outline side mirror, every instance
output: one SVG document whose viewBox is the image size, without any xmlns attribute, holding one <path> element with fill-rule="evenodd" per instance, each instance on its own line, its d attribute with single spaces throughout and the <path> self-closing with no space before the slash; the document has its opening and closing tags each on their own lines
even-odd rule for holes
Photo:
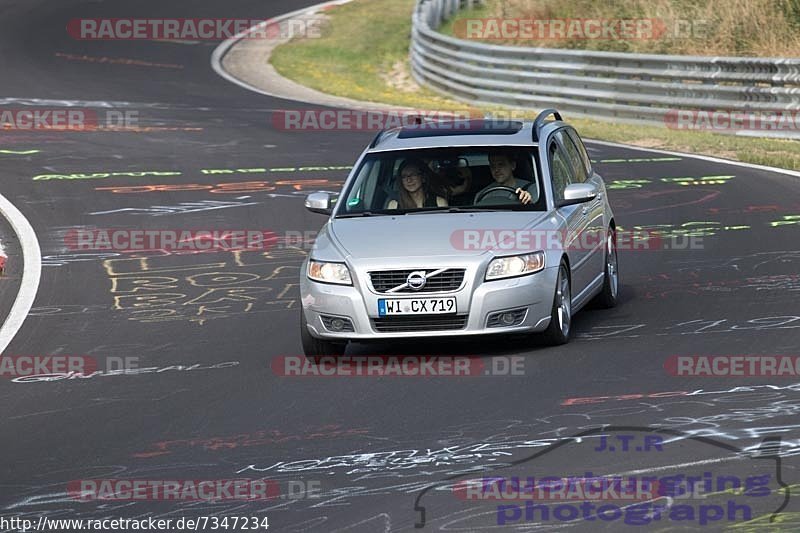
<svg viewBox="0 0 800 533">
<path fill-rule="evenodd" d="M 583 203 L 590 201 L 596 198 L 598 194 L 598 190 L 595 185 L 588 183 L 580 183 L 578 184 L 571 184 L 566 187 L 564 191 L 564 200 L 559 201 L 557 206 L 561 207 Z"/>
<path fill-rule="evenodd" d="M 328 215 L 332 215 L 333 206 L 338 198 L 332 197 L 330 193 L 326 192 L 315 192 L 307 195 L 305 202 L 305 206 L 309 211 L 320 214 Z"/>
</svg>

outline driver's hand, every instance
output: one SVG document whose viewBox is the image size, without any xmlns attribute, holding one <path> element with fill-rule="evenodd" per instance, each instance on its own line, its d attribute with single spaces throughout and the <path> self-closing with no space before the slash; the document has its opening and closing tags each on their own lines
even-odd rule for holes
<svg viewBox="0 0 800 533">
<path fill-rule="evenodd" d="M 525 191 L 521 188 L 516 188 L 515 193 L 519 195 L 519 199 L 522 204 L 526 205 L 532 202 L 532 198 L 531 194 L 527 191 Z"/>
</svg>

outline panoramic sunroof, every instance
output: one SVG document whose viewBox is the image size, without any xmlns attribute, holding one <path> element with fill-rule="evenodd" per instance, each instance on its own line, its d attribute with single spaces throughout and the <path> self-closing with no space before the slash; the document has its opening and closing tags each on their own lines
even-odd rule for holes
<svg viewBox="0 0 800 533">
<path fill-rule="evenodd" d="M 523 128 L 523 123 L 519 121 L 472 120 L 467 121 L 433 122 L 403 128 L 397 136 L 401 139 L 462 135 L 512 135 L 517 133 Z"/>
</svg>

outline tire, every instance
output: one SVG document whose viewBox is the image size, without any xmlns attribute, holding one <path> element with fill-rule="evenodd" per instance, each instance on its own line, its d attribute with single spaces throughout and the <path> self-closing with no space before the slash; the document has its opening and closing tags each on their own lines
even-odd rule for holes
<svg viewBox="0 0 800 533">
<path fill-rule="evenodd" d="M 571 298 L 571 290 L 569 274 L 569 270 L 566 263 L 562 260 L 559 269 L 551 312 L 550 323 L 543 334 L 543 338 L 546 343 L 550 345 L 561 345 L 569 342 L 572 315 Z"/>
<path fill-rule="evenodd" d="M 302 348 L 304 353 L 307 357 L 326 356 L 338 356 L 344 354 L 347 346 L 347 342 L 333 342 L 315 338 L 309 333 L 304 312 L 301 307 L 300 312 L 301 317 L 300 324 L 300 332 Z"/>
<path fill-rule="evenodd" d="M 612 308 L 617 305 L 619 296 L 619 276 L 617 250 L 617 240 L 615 228 L 609 227 L 606 239 L 604 261 L 604 281 L 601 293 L 596 297 L 596 301 L 599 306 L 603 308 Z"/>
</svg>

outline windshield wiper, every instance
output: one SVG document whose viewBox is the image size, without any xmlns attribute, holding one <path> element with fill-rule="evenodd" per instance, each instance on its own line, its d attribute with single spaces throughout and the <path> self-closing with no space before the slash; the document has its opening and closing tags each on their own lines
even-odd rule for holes
<svg viewBox="0 0 800 533">
<path fill-rule="evenodd" d="M 418 208 L 411 211 L 407 211 L 401 214 L 407 215 L 420 214 L 426 214 L 436 212 L 447 212 L 447 209 L 440 207 L 431 207 L 427 208 Z"/>
<path fill-rule="evenodd" d="M 496 207 L 469 206 L 471 207 L 451 207 L 448 212 L 460 213 L 461 212 L 477 212 L 489 210 L 496 210 Z"/>
<path fill-rule="evenodd" d="M 423 208 L 404 213 L 408 215 L 418 214 L 439 213 L 461 213 L 478 212 L 488 210 L 495 210 L 495 207 L 458 207 L 454 206 L 448 208 L 444 207 L 430 208 Z"/>
<path fill-rule="evenodd" d="M 452 207 L 446 212 L 459 213 L 463 213 L 478 212 L 491 211 L 495 212 L 500 211 L 508 211 L 525 210 L 526 206 L 520 205 L 495 205 L 493 206 L 482 206 L 460 207 Z"/>
<path fill-rule="evenodd" d="M 336 215 L 336 218 L 347 218 L 370 217 L 386 217 L 384 216 L 403 214 L 401 213 L 377 213 L 373 211 L 362 211 L 359 213 L 345 213 L 341 215 Z"/>
<path fill-rule="evenodd" d="M 377 214 L 371 211 L 364 211 L 362 212 L 354 213 L 350 213 L 338 215 L 334 218 L 347 218 L 366 217 L 373 216 Z"/>
</svg>

